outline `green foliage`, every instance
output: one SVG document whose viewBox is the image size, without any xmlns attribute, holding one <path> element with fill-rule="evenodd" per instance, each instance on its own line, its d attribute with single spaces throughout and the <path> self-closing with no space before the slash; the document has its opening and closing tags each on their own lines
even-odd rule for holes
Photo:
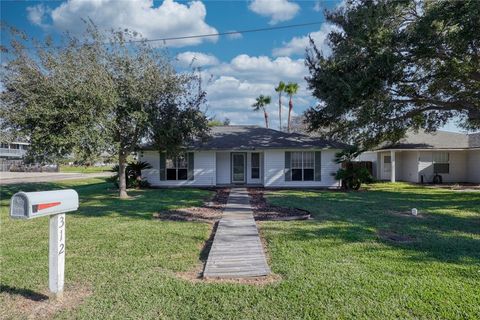
<svg viewBox="0 0 480 320">
<path fill-rule="evenodd" d="M 141 161 L 132 161 L 127 164 L 125 172 L 126 184 L 127 188 L 147 188 L 151 185 L 146 180 L 142 179 L 141 170 L 150 169 L 153 167 L 149 163 Z M 114 184 L 118 189 L 119 185 L 119 165 L 115 165 L 109 170 L 116 174 L 108 179 L 108 180 Z"/>
<path fill-rule="evenodd" d="M 209 138 L 210 129 L 208 125 L 208 120 L 200 109 L 205 100 L 205 92 L 200 89 L 194 91 L 200 93 L 192 95 L 187 94 L 179 96 L 169 97 L 157 103 L 153 111 L 150 115 L 150 125 L 148 129 L 148 138 L 158 150 L 164 150 L 170 154 L 177 154 L 187 144 L 195 140 L 204 141 Z M 189 86 L 194 84 L 192 82 L 188 82 Z M 193 92 L 189 90 L 186 92 Z"/>
<path fill-rule="evenodd" d="M 358 190 L 361 186 L 362 183 L 368 183 L 373 181 L 373 178 L 367 168 L 361 167 L 355 165 L 355 158 L 361 154 L 361 150 L 357 147 L 351 147 L 335 154 L 334 162 L 342 164 L 342 168 L 338 169 L 338 170 L 335 174 L 335 178 L 342 181 L 342 188 L 349 190 Z"/>
<path fill-rule="evenodd" d="M 228 118 L 226 118 L 222 121 L 218 119 L 214 118 L 211 118 L 208 122 L 208 127 L 224 126 L 228 126 L 230 123 L 230 119 Z"/>
<path fill-rule="evenodd" d="M 346 5 L 327 14 L 327 21 L 335 25 L 336 29 L 329 34 L 328 39 L 333 52 L 328 56 L 317 48 L 312 40 L 312 46 L 307 55 L 306 63 L 310 71 L 307 81 L 313 94 L 320 102 L 318 106 L 310 109 L 306 112 L 310 130 L 321 130 L 324 136 L 360 144 L 368 148 L 386 141 L 398 141 L 409 128 L 435 130 L 454 117 L 464 128 L 480 128 L 480 61 L 479 56 L 480 32 L 480 6 L 478 0 L 452 1 L 416 1 L 412 0 L 392 1 L 348 0 Z"/>
<path fill-rule="evenodd" d="M 11 48 L 2 55 L 5 59 L 1 70 L 3 89 L 1 94 L 0 117 L 2 121 L 2 130 L 13 131 L 29 139 L 30 144 L 27 160 L 43 163 L 54 163 L 64 158 L 74 151 L 81 151 L 80 158 L 89 161 L 110 145 L 111 140 L 102 121 L 110 112 L 110 106 L 116 102 L 117 98 L 112 86 L 112 79 L 102 64 L 102 59 L 97 46 L 80 45 L 77 38 L 64 36 L 63 48 L 59 49 L 48 40 L 42 43 L 35 42 L 18 30 L 10 29 L 11 40 Z M 2 25 L 3 32 L 8 31 L 6 26 Z"/>
<path fill-rule="evenodd" d="M 270 127 L 269 126 L 268 121 L 268 114 L 266 110 L 266 105 L 270 104 L 271 102 L 271 98 L 272 97 L 268 96 L 261 95 L 256 98 L 256 102 L 252 105 L 252 107 L 254 111 L 258 111 L 262 110 L 264 112 L 265 124 L 266 128 Z"/>
</svg>

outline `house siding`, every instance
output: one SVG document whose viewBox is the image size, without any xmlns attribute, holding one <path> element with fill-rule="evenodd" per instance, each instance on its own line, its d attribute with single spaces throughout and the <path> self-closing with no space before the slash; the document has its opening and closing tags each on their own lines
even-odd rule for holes
<svg viewBox="0 0 480 320">
<path fill-rule="evenodd" d="M 339 187 L 340 183 L 334 178 L 333 174 L 340 168 L 340 164 L 334 163 L 335 154 L 338 150 L 324 149 L 326 150 L 268 150 L 264 151 L 264 183 L 265 187 Z M 322 181 L 285 181 L 284 171 L 285 163 L 285 151 L 321 151 L 322 160 L 321 175 Z"/>
<path fill-rule="evenodd" d="M 480 150 L 470 150 L 467 155 L 467 172 L 466 181 L 472 183 L 480 183 Z"/>
<path fill-rule="evenodd" d="M 418 151 L 403 151 L 399 153 L 400 157 L 397 161 L 401 168 L 399 173 L 397 173 L 398 180 L 416 183 L 418 182 L 419 175 L 418 172 Z"/>
<path fill-rule="evenodd" d="M 142 176 L 153 186 L 167 186 L 171 187 L 180 186 L 214 186 L 216 181 L 216 172 L 215 167 L 216 159 L 215 152 L 207 151 L 194 152 L 194 180 L 160 180 L 159 165 L 159 153 L 156 151 L 144 151 L 140 156 L 140 161 L 148 162 L 153 167 L 150 169 L 142 170 Z"/>
<path fill-rule="evenodd" d="M 216 152 L 216 161 L 217 165 L 216 182 L 219 185 L 226 184 L 230 184 L 231 182 L 231 159 L 230 152 Z"/>
<path fill-rule="evenodd" d="M 441 174 L 444 182 L 467 182 L 467 151 L 444 151 L 449 153 L 449 161 L 450 167 L 449 174 Z M 419 176 L 422 175 L 424 176 L 424 182 L 429 183 L 433 181 L 434 172 L 433 171 L 433 153 L 437 152 L 439 151 L 419 151 L 419 160 L 418 164 Z"/>
</svg>

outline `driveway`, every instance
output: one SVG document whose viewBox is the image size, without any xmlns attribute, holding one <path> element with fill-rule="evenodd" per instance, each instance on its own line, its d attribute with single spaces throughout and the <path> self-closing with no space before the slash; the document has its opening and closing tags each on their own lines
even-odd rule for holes
<svg viewBox="0 0 480 320">
<path fill-rule="evenodd" d="M 74 179 L 81 179 L 101 177 L 107 177 L 112 176 L 113 172 L 89 173 L 67 173 L 45 172 L 0 172 L 0 185 L 5 185 L 23 183 L 51 182 L 56 181 Z"/>
</svg>

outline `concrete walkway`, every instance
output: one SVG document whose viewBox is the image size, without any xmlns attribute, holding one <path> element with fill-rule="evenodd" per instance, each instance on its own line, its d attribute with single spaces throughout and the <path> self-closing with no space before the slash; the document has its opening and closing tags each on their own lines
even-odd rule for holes
<svg viewBox="0 0 480 320">
<path fill-rule="evenodd" d="M 236 278 L 265 276 L 271 273 L 266 260 L 262 245 L 249 200 L 249 196 L 246 188 L 235 188 L 231 190 L 227 204 L 217 228 L 213 243 L 209 254 L 203 275 L 206 278 Z"/>
</svg>

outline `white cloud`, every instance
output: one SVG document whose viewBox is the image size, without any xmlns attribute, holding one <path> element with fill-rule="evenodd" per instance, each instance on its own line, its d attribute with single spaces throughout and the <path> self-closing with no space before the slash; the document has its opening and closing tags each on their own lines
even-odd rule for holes
<svg viewBox="0 0 480 320">
<path fill-rule="evenodd" d="M 315 1 L 315 3 L 313 9 L 316 12 L 320 12 L 322 8 L 322 5 L 320 0 L 319 0 Z"/>
<path fill-rule="evenodd" d="M 309 37 L 307 34 L 306 36 L 296 37 L 292 38 L 289 42 L 284 42 L 282 46 L 277 48 L 273 48 L 272 54 L 275 56 L 291 56 L 297 54 L 303 55 L 306 49 L 309 45 Z M 314 41 L 317 47 L 322 50 L 325 55 L 329 55 L 331 53 L 331 49 L 328 43 L 328 35 L 331 31 L 340 30 L 335 25 L 328 23 L 323 23 L 318 31 L 310 33 L 310 36 Z"/>
<path fill-rule="evenodd" d="M 235 57 L 228 63 L 223 63 L 211 69 L 212 73 L 220 75 L 230 76 L 234 76 L 238 78 L 248 80 L 252 79 L 264 81 L 272 81 L 276 79 L 281 79 L 285 81 L 291 81 L 299 79 L 302 79 L 307 71 L 303 59 L 297 59 L 295 60 L 288 57 L 277 57 L 276 59 L 272 59 L 266 56 L 251 56 L 244 54 L 242 54 Z"/>
<path fill-rule="evenodd" d="M 219 64 L 219 60 L 213 55 L 199 52 L 186 51 L 181 53 L 176 56 L 176 58 L 180 66 L 186 67 L 190 66 L 195 67 L 210 66 Z"/>
<path fill-rule="evenodd" d="M 269 24 L 275 24 L 279 22 L 290 20 L 296 16 L 300 9 L 300 7 L 297 3 L 290 2 L 287 0 L 253 0 L 248 7 L 250 10 L 260 15 L 271 18 Z"/>
<path fill-rule="evenodd" d="M 243 35 L 240 33 L 231 33 L 233 34 L 229 34 L 228 33 L 227 38 L 231 40 L 235 40 L 243 38 Z M 234 31 L 228 31 L 231 32 L 236 32 Z"/>
<path fill-rule="evenodd" d="M 37 25 L 43 28 L 45 28 L 47 25 L 44 21 L 45 16 L 50 12 L 49 8 L 42 4 L 38 4 L 38 5 L 27 7 L 27 17 L 30 22 L 35 25 Z"/>
<path fill-rule="evenodd" d="M 312 105 L 314 101 L 308 89 L 304 78 L 308 72 L 302 59 L 292 59 L 288 57 L 279 57 L 274 59 L 264 56 L 251 56 L 242 54 L 235 57 L 230 61 L 203 70 L 203 77 L 210 80 L 204 81 L 209 105 L 209 115 L 215 115 L 219 120 L 227 117 L 231 119 L 232 124 L 251 124 L 264 125 L 263 113 L 253 111 L 251 106 L 259 94 L 272 96 L 272 102 L 267 108 L 269 115 L 271 128 L 278 128 L 278 94 L 273 90 L 280 80 L 287 82 L 297 82 L 301 88 L 294 98 L 294 115 L 300 114 L 308 107 Z M 288 99 L 284 96 L 283 101 L 282 118 L 285 127 L 288 111 Z"/>
<path fill-rule="evenodd" d="M 46 18 L 50 18 L 52 22 L 51 27 L 58 30 L 76 33 L 83 32 L 84 24 L 81 19 L 90 19 L 98 26 L 104 28 L 127 28 L 138 32 L 147 38 L 160 38 L 214 33 L 218 31 L 206 23 L 206 9 L 203 3 L 199 1 L 193 1 L 186 4 L 178 3 L 172 0 L 166 0 L 156 8 L 152 0 L 131 0 L 127 1 L 105 0 L 69 0 L 54 9 L 49 9 L 39 5 L 27 8 L 30 21 L 40 26 L 44 26 L 43 22 Z M 206 37 L 168 41 L 167 45 L 177 47 L 200 44 L 204 41 L 217 41 L 218 37 Z"/>
</svg>

